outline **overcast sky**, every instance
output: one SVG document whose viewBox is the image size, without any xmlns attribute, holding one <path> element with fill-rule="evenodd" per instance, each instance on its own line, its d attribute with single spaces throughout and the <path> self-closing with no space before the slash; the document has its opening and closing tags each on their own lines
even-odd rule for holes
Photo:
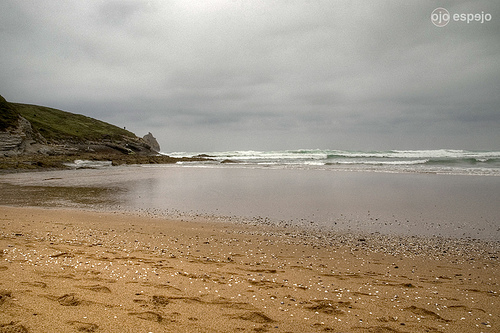
<svg viewBox="0 0 500 333">
<path fill-rule="evenodd" d="M 370 1 L 298 0 L 221 0 L 55 1 L 1 0 L 0 5 L 0 92 L 8 101 L 44 105 L 97 118 L 128 129 L 141 136 L 151 131 L 165 151 L 269 150 L 274 149 L 320 148 L 361 150 L 454 148 L 500 150 L 500 5 L 499 1 Z M 442 6 L 452 14 L 489 14 L 490 21 L 468 23 L 451 19 L 446 27 L 436 27 L 431 21 L 431 11 Z"/>
</svg>

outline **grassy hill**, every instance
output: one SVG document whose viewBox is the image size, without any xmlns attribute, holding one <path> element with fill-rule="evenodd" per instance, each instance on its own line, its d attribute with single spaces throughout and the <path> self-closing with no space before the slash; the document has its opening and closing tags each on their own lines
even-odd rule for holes
<svg viewBox="0 0 500 333">
<path fill-rule="evenodd" d="M 0 95 L 0 131 L 17 127 L 19 114 L 30 122 L 34 131 L 40 133 L 49 143 L 72 142 L 81 142 L 111 140 L 136 139 L 136 134 L 111 124 L 82 115 L 72 113 L 52 108 L 41 106 L 8 102 Z"/>
<path fill-rule="evenodd" d="M 63 111 L 47 107 L 25 104 L 11 103 L 19 114 L 28 120 L 31 124 L 34 130 L 38 132 L 49 142 L 56 142 L 67 141 L 78 142 L 107 140 L 120 140 L 124 138 L 136 138 L 135 134 L 122 128 L 86 116 Z"/>
<path fill-rule="evenodd" d="M 19 169 L 23 170 L 45 168 L 66 168 L 65 163 L 79 159 L 112 161 L 112 165 L 129 164 L 141 164 L 174 163 L 181 161 L 192 161 L 207 160 L 201 157 L 193 158 L 174 158 L 163 155 L 158 155 L 143 138 L 137 137 L 134 133 L 108 123 L 85 116 L 42 106 L 8 102 L 0 95 L 0 137 L 2 135 L 4 146 L 10 139 L 13 143 L 11 150 L 0 149 L 0 171 L 7 172 Z M 19 122 L 19 115 L 28 120 L 33 131 L 29 130 L 30 137 L 35 137 L 35 145 L 32 141 L 25 144 L 26 148 L 19 148 L 19 143 L 27 132 L 19 133 L 27 129 L 20 125 L 27 122 Z M 39 133 L 43 138 L 37 139 Z"/>
<path fill-rule="evenodd" d="M 18 122 L 18 114 L 13 106 L 9 103 L 0 95 L 0 131 L 3 131 L 7 129 L 12 127 L 16 127 Z"/>
</svg>

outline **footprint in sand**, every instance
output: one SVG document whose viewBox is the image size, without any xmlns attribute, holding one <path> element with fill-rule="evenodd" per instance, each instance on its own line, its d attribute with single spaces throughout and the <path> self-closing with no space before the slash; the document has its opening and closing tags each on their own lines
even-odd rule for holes
<svg viewBox="0 0 500 333">
<path fill-rule="evenodd" d="M 161 295 L 154 295 L 153 297 L 152 295 L 152 300 L 151 302 L 156 306 L 165 306 L 169 304 L 169 298 Z"/>
<path fill-rule="evenodd" d="M 403 331 L 397 330 L 387 326 L 373 326 L 369 327 L 362 327 L 369 332 L 386 333 L 404 333 Z M 353 327 L 354 329 L 358 329 L 360 327 Z"/>
<path fill-rule="evenodd" d="M 46 288 L 47 286 L 47 284 L 43 282 L 39 281 L 36 281 L 32 282 L 21 282 L 22 285 L 33 286 L 33 287 Z"/>
<path fill-rule="evenodd" d="M 256 323 L 269 323 L 274 322 L 276 321 L 272 319 L 266 315 L 260 312 L 247 312 L 241 315 L 232 317 L 234 319 L 238 319 L 255 322 Z"/>
<path fill-rule="evenodd" d="M 141 286 L 149 287 L 153 287 L 159 289 L 167 289 L 174 292 L 182 292 L 181 289 L 175 287 L 167 284 L 158 284 L 147 282 L 143 282 L 145 283 L 141 283 Z"/>
<path fill-rule="evenodd" d="M 111 293 L 111 291 L 108 287 L 100 285 L 92 285 L 90 286 L 78 286 L 78 288 L 89 290 L 96 292 Z"/>
<path fill-rule="evenodd" d="M 11 322 L 7 324 L 0 324 L 0 333 L 28 333 L 29 331 L 23 325 L 17 324 L 15 322 Z"/>
<path fill-rule="evenodd" d="M 81 304 L 82 302 L 83 301 L 73 294 L 65 294 L 57 299 L 60 305 L 67 306 L 77 306 Z"/>
<path fill-rule="evenodd" d="M 4 290 L 0 290 L 0 305 L 4 303 L 4 302 L 12 297 L 11 292 L 9 291 Z"/>
<path fill-rule="evenodd" d="M 151 311 L 148 311 L 144 312 L 133 312 L 128 314 L 134 316 L 135 316 L 141 319 L 157 322 L 159 323 L 163 321 L 163 317 L 158 313 Z"/>
<path fill-rule="evenodd" d="M 446 322 L 450 322 L 452 320 L 449 320 L 445 319 L 436 313 L 432 311 L 422 308 L 414 306 L 411 306 L 406 308 L 403 310 L 409 311 L 415 314 L 420 316 L 433 318 L 433 319 L 442 321 Z"/>
<path fill-rule="evenodd" d="M 88 323 L 77 321 L 68 321 L 67 323 L 75 328 L 76 328 L 77 331 L 82 332 L 93 332 L 97 330 L 98 329 L 98 325 L 92 323 Z"/>
<path fill-rule="evenodd" d="M 336 302 L 328 300 L 314 300 L 315 305 L 310 306 L 306 308 L 312 311 L 326 313 L 324 314 L 333 315 L 340 315 L 345 313 L 345 311 L 339 308 L 346 308 L 350 307 L 351 302 Z"/>
<path fill-rule="evenodd" d="M 149 301 L 142 299 L 134 299 L 133 302 L 136 303 L 141 304 L 142 307 L 146 307 L 149 305 L 151 305 L 155 307 L 163 307 L 169 304 L 170 302 L 169 298 L 161 295 L 155 295 L 153 296 L 152 296 L 150 301 Z"/>
<path fill-rule="evenodd" d="M 73 254 L 66 252 L 63 252 L 56 254 L 48 256 L 52 258 L 57 258 L 61 257 L 66 258 L 73 258 L 74 256 Z"/>
</svg>

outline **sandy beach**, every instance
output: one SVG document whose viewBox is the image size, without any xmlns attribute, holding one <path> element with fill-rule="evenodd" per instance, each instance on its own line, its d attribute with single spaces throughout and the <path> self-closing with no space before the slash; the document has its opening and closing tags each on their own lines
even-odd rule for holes
<svg viewBox="0 0 500 333">
<path fill-rule="evenodd" d="M 500 320 L 498 248 L 490 243 L 457 240 L 448 243 L 439 239 L 356 238 L 340 235 L 327 240 L 291 228 L 285 229 L 228 224 L 220 222 L 183 222 L 119 212 L 92 212 L 83 210 L 9 207 L 2 206 L 0 212 L 0 332 L 452 332 L 498 332 Z"/>
</svg>

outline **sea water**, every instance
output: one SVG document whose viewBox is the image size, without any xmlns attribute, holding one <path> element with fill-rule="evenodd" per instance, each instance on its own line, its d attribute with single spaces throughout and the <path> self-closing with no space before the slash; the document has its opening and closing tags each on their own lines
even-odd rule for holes
<svg viewBox="0 0 500 333">
<path fill-rule="evenodd" d="M 31 197 L 41 206 L 48 203 L 65 206 L 92 207 L 103 203 L 114 209 L 138 210 L 176 218 L 208 217 L 226 220 L 312 227 L 329 231 L 465 238 L 463 237 L 500 241 L 500 178 L 496 167 L 497 159 L 493 153 L 467 153 L 470 157 L 464 158 L 464 152 L 458 152 L 454 162 L 442 162 L 432 170 L 387 168 L 387 164 L 359 164 L 354 168 L 339 168 L 333 165 L 305 164 L 305 160 L 312 161 L 319 152 L 315 151 L 302 161 L 292 153 L 290 158 L 270 157 L 270 153 L 243 152 L 219 154 L 213 161 L 167 165 L 141 165 L 3 175 L 0 180 L 4 185 L 0 199 L 4 202 L 17 192 L 22 194 L 17 200 L 21 202 Z M 385 162 L 420 160 L 423 152 L 412 152 L 402 156 L 383 157 L 369 153 L 351 159 L 380 159 Z M 220 163 L 224 158 L 231 158 L 241 162 Z M 277 160 L 296 161 L 292 163 L 271 164 Z M 267 158 L 264 164 L 262 154 Z"/>
<path fill-rule="evenodd" d="M 190 164 L 201 164 L 208 165 L 222 162 L 250 167 L 264 167 L 289 168 L 356 171 L 389 172 L 396 173 L 400 172 L 474 175 L 485 175 L 500 176 L 500 151 L 475 151 L 442 149 L 436 150 L 399 150 L 377 151 L 356 151 L 309 149 L 300 149 L 298 150 L 268 151 L 238 151 L 216 152 L 170 152 L 166 155 L 177 157 L 205 156 L 212 160 L 199 162 L 186 162 Z"/>
</svg>

